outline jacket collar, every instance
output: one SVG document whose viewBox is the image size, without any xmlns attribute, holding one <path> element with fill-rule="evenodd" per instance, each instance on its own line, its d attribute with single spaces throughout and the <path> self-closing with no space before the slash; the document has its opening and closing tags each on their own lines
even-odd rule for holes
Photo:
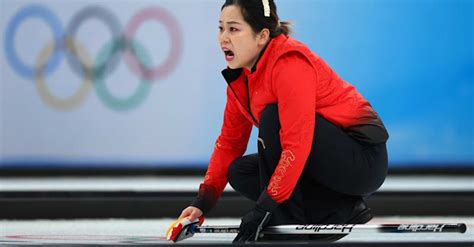
<svg viewBox="0 0 474 247">
<path fill-rule="evenodd" d="M 271 42 L 272 41 L 269 41 L 262 50 L 259 55 L 254 65 L 251 70 L 251 73 L 254 73 L 256 71 L 257 67 L 257 65 L 262 57 L 267 48 Z"/>
<path fill-rule="evenodd" d="M 239 78 L 242 73 L 243 69 L 241 68 L 236 69 L 232 69 L 228 67 L 221 72 L 223 76 L 227 82 L 229 84 L 234 81 L 235 81 Z"/>
</svg>

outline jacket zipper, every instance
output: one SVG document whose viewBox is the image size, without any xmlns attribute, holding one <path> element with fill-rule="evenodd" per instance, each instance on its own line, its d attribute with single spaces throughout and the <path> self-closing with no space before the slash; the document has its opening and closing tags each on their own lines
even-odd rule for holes
<svg viewBox="0 0 474 247">
<path fill-rule="evenodd" d="M 248 101 L 248 108 L 243 104 L 242 103 L 237 95 L 234 90 L 230 83 L 229 84 L 231 90 L 239 103 L 247 112 L 251 117 L 253 121 L 257 124 L 259 124 L 258 123 L 253 115 L 251 111 L 250 100 L 250 95 L 249 90 L 248 79 L 246 76 L 245 80 L 246 90 Z"/>
<path fill-rule="evenodd" d="M 248 79 L 246 76 L 245 81 L 246 88 L 247 93 L 248 105 L 248 111 L 250 115 L 254 121 L 254 122 L 258 124 L 258 123 L 254 116 L 253 115 L 251 110 L 250 97 L 249 88 Z"/>
</svg>

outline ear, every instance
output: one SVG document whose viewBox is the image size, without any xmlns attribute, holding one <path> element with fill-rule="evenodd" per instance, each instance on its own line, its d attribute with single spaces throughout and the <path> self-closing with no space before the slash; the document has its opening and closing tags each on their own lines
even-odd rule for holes
<svg viewBox="0 0 474 247">
<path fill-rule="evenodd" d="M 265 46 L 268 42 L 270 38 L 270 32 L 268 28 L 264 28 L 258 35 L 258 44 L 261 46 Z"/>
</svg>

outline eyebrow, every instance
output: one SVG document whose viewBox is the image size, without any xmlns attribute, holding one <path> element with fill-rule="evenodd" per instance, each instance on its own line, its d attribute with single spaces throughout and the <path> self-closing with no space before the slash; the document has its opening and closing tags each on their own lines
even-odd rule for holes
<svg viewBox="0 0 474 247">
<path fill-rule="evenodd" d="M 230 24 L 234 24 L 241 25 L 242 23 L 235 21 L 229 21 L 225 23 Z M 219 22 L 221 25 L 223 23 L 220 19 Z"/>
</svg>

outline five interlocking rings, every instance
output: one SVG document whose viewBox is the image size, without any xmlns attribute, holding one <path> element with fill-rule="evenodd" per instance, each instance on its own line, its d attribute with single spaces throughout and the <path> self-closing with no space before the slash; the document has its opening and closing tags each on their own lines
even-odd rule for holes
<svg viewBox="0 0 474 247">
<path fill-rule="evenodd" d="M 161 7 L 149 7 L 138 12 L 131 18 L 123 32 L 119 19 L 113 13 L 101 6 L 89 6 L 82 9 L 74 15 L 65 30 L 57 16 L 45 6 L 34 4 L 22 8 L 12 17 L 7 26 L 5 36 L 4 48 L 8 63 L 16 73 L 26 79 L 35 81 L 40 96 L 45 103 L 58 110 L 72 110 L 81 104 L 93 87 L 103 103 L 111 109 L 119 111 L 124 111 L 133 109 L 140 105 L 146 98 L 150 90 L 151 82 L 158 79 L 162 79 L 169 75 L 176 67 L 181 56 L 183 42 L 179 24 L 175 17 Z M 15 49 L 15 37 L 20 24 L 28 18 L 38 18 L 46 22 L 53 32 L 54 39 L 45 45 L 39 54 L 33 68 L 25 64 L 18 56 Z M 153 20 L 163 23 L 171 39 L 171 47 L 165 60 L 162 64 L 152 67 L 150 58 L 147 51 L 138 41 L 133 38 L 142 23 L 149 20 Z M 83 78 L 83 83 L 74 95 L 66 98 L 60 98 L 53 95 L 48 89 L 45 82 L 45 78 L 56 70 L 64 56 L 73 71 Z M 91 60 L 85 48 L 75 38 L 77 32 L 82 23 L 91 18 L 95 18 L 103 22 L 111 32 L 112 40 L 103 45 L 95 58 Z M 120 57 L 124 57 L 126 63 L 131 70 L 140 77 L 141 82 L 133 94 L 125 98 L 113 96 L 108 90 L 104 81 L 105 76 L 111 73 L 118 66 Z"/>
</svg>

